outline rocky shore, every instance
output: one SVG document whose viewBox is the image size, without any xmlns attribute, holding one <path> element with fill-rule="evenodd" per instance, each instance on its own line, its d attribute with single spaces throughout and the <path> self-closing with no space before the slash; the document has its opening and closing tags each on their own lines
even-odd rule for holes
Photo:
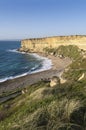
<svg viewBox="0 0 86 130">
<path fill-rule="evenodd" d="M 1 102 L 0 109 L 0 119 L 1 123 L 0 124 L 0 128 L 4 130 L 11 130 L 9 129 L 16 130 L 26 129 L 33 130 L 41 129 L 46 130 L 44 129 L 53 130 L 58 129 L 58 130 L 62 129 L 85 130 L 86 128 L 86 119 L 85 121 L 86 113 L 86 61 L 85 52 L 79 49 L 75 46 L 69 46 L 67 47 L 63 46 L 65 47 L 60 47 L 58 51 L 56 50 L 51 51 L 54 52 L 55 53 L 51 53 L 48 49 L 47 53 L 39 53 L 40 56 L 48 57 L 47 58 L 52 60 L 52 68 L 48 70 L 32 74 L 19 78 L 12 80 L 10 80 L 0 84 L 0 91 L 4 94 L 10 91 L 11 92 L 7 95 L 3 95 L 0 99 L 0 104 Z M 56 53 L 59 52 L 60 50 L 60 53 Z M 61 81 L 64 80 L 64 82 Z"/>
<path fill-rule="evenodd" d="M 18 78 L 6 81 L 2 83 L 0 83 L 0 95 L 4 94 L 2 93 L 10 92 L 20 89 L 33 84 L 38 82 L 39 81 L 43 80 L 44 79 L 48 79 L 52 77 L 53 76 L 61 76 L 61 75 L 64 70 L 71 62 L 72 61 L 68 58 L 62 58 L 62 59 L 59 57 L 57 57 L 50 55 L 46 57 L 52 60 L 52 68 L 49 70 L 44 71 L 32 74 L 31 74 Z M 45 56 L 45 55 L 41 53 L 38 55 L 44 56 Z"/>
</svg>

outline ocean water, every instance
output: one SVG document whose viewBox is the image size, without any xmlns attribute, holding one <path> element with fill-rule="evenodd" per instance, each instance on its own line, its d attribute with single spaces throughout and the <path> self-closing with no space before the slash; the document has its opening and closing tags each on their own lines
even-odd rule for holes
<svg viewBox="0 0 86 130">
<path fill-rule="evenodd" d="M 46 58 L 42 57 L 41 57 L 36 54 L 31 54 L 21 53 L 16 50 L 19 48 L 20 48 L 20 42 L 18 41 L 0 41 L 0 82 L 4 82 L 4 81 L 16 78 L 27 75 L 28 74 L 34 73 L 45 70 L 50 69 L 52 64 L 51 62 L 52 61 Z"/>
</svg>

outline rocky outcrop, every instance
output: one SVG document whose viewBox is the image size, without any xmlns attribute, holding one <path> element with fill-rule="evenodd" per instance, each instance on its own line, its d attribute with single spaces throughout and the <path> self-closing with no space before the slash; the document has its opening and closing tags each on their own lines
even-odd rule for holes
<svg viewBox="0 0 86 130">
<path fill-rule="evenodd" d="M 21 41 L 21 46 L 20 51 L 24 51 L 29 52 L 27 51 L 32 52 L 43 52 L 45 47 L 46 49 L 47 47 L 50 48 L 56 48 L 62 45 L 66 46 L 67 45 L 76 45 L 81 49 L 82 49 L 86 50 L 86 36 L 82 36 L 77 35 L 73 36 L 58 36 L 52 37 L 40 38 L 26 39 Z"/>
<path fill-rule="evenodd" d="M 59 77 L 55 76 L 54 75 L 51 79 L 50 83 L 50 87 L 60 86 L 60 81 Z"/>
<path fill-rule="evenodd" d="M 84 78 L 85 74 L 84 73 L 79 77 L 78 81 L 82 80 Z"/>
</svg>

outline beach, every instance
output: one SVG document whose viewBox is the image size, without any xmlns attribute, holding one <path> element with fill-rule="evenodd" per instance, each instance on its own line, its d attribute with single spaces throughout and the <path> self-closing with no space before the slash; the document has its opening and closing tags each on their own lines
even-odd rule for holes
<svg viewBox="0 0 86 130">
<path fill-rule="evenodd" d="M 52 67 L 50 69 L 43 71 L 31 74 L 29 74 L 25 76 L 10 80 L 8 80 L 4 82 L 0 83 L 0 95 L 3 93 L 15 91 L 16 89 L 20 89 L 26 87 L 27 87 L 38 82 L 39 81 L 48 79 L 53 77 L 54 76 L 58 76 L 59 78 L 67 66 L 71 64 L 71 62 L 70 58 L 61 58 L 57 56 L 56 57 L 52 55 L 49 55 L 46 57 L 52 61 Z M 38 55 L 42 56 L 46 56 L 43 54 L 38 54 Z"/>
</svg>

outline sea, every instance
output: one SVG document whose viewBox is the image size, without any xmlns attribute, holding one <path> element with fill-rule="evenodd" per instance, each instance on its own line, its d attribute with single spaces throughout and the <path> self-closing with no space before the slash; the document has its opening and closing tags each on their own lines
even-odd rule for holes
<svg viewBox="0 0 86 130">
<path fill-rule="evenodd" d="M 30 74 L 35 73 L 46 70 L 50 69 L 52 65 L 51 60 L 47 58 L 43 57 L 40 56 L 34 53 L 28 53 L 20 52 L 16 51 L 20 48 L 21 44 L 21 42 L 19 41 L 0 41 L 0 82 L 5 82 L 6 80 L 10 80 L 16 78 L 17 78 Z"/>
</svg>

